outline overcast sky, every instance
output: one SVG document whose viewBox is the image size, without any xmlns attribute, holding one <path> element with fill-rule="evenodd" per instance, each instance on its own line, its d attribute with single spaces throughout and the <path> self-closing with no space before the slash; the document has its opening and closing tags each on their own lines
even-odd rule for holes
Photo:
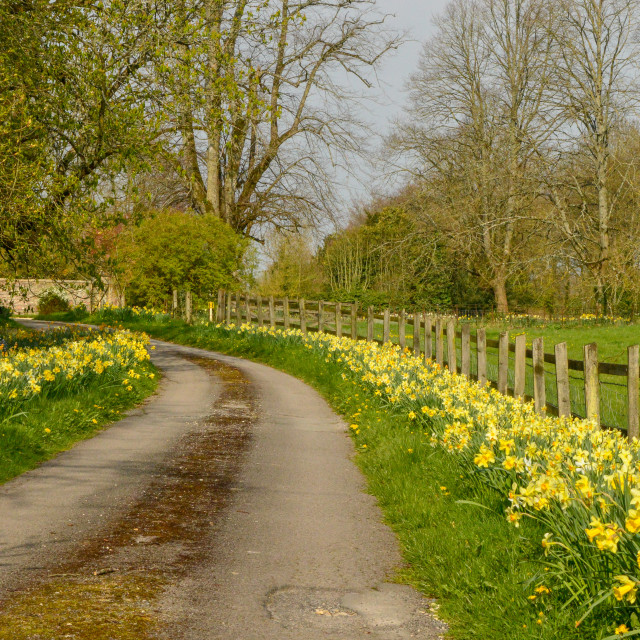
<svg viewBox="0 0 640 640">
<path fill-rule="evenodd" d="M 416 69 L 418 58 L 424 43 L 433 32 L 433 16 L 443 10 L 450 0 L 377 0 L 380 10 L 393 14 L 390 25 L 402 31 L 407 31 L 409 40 L 394 54 L 388 58 L 378 75 L 380 85 L 364 91 L 365 95 L 375 97 L 376 103 L 370 103 L 370 112 L 367 117 L 374 125 L 374 131 L 381 136 L 388 132 L 390 124 L 401 114 L 406 97 L 405 89 L 409 75 Z M 338 180 L 344 184 L 345 199 L 360 200 L 370 194 L 372 184 L 370 171 L 363 167 L 358 173 L 361 177 L 359 181 L 342 174 Z"/>
<path fill-rule="evenodd" d="M 416 68 L 418 58 L 424 42 L 433 32 L 432 17 L 442 11 L 450 0 L 378 0 L 380 9 L 394 15 L 391 24 L 401 30 L 407 30 L 411 41 L 403 45 L 395 55 L 387 60 L 379 77 L 385 88 L 386 97 L 391 100 L 380 108 L 376 116 L 376 121 L 385 122 L 393 118 L 401 107 L 403 96 L 402 92 L 408 77 Z"/>
</svg>

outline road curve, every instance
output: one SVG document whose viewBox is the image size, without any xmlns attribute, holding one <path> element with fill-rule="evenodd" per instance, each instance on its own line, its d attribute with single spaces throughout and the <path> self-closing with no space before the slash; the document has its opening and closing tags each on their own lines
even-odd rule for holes
<svg viewBox="0 0 640 640">
<path fill-rule="evenodd" d="M 430 612 L 431 603 L 409 587 L 390 583 L 401 561 L 395 536 L 384 524 L 374 498 L 366 494 L 363 478 L 352 461 L 353 446 L 344 423 L 315 391 L 295 378 L 262 365 L 197 349 L 155 342 L 154 362 L 165 371 L 159 394 L 138 411 L 92 439 L 0 488 L 0 600 L 31 571 L 45 581 L 52 571 L 75 566 L 74 575 L 105 564 L 138 575 L 147 567 L 166 578 L 153 606 L 158 638 L 175 640 L 329 640 L 438 638 L 446 629 Z M 181 525 L 168 527 L 171 533 L 131 537 L 129 530 L 141 531 L 147 523 L 175 518 Z M 86 554 L 89 540 L 101 540 L 100 553 Z"/>
</svg>

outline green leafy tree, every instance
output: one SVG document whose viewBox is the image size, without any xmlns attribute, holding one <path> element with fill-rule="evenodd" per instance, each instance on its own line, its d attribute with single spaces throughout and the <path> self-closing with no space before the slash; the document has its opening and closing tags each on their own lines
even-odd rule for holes
<svg viewBox="0 0 640 640">
<path fill-rule="evenodd" d="M 173 211 L 155 212 L 136 227 L 125 228 L 117 239 L 113 253 L 114 269 L 120 284 L 125 289 L 127 304 L 163 306 L 171 299 L 173 289 L 190 289 L 196 300 L 208 300 L 220 288 L 235 288 L 244 274 L 244 259 L 248 241 L 240 237 L 227 225 L 214 215 L 199 216 Z"/>
<path fill-rule="evenodd" d="M 157 122 L 147 108 L 154 90 L 148 82 L 148 66 L 164 51 L 161 34 L 167 19 L 167 6 L 159 0 L 120 0 L 77 2 L 70 0 L 6 0 L 0 4 L 0 258 L 15 269 L 42 272 L 51 253 L 75 262 L 78 267 L 98 272 L 91 230 L 112 224 L 104 185 L 114 181 L 125 169 L 130 170 L 157 151 Z"/>
<path fill-rule="evenodd" d="M 300 234 L 279 234 L 268 243 L 268 249 L 271 253 L 271 260 L 261 279 L 260 288 L 263 293 L 280 297 L 285 296 L 292 298 L 314 298 L 322 288 L 322 275 L 315 257 L 310 239 Z"/>
</svg>

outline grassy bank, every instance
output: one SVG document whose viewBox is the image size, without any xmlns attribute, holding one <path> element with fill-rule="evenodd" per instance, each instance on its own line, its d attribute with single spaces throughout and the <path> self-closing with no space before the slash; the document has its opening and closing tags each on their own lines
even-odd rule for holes
<svg viewBox="0 0 640 640">
<path fill-rule="evenodd" d="M 131 390 L 127 390 L 120 384 L 95 384 L 78 393 L 73 393 L 55 398 L 40 398 L 31 402 L 18 413 L 0 424 L 0 483 L 5 482 L 68 449 L 80 440 L 89 438 L 110 424 L 120 419 L 121 413 L 136 406 L 155 391 L 157 384 L 157 372 L 151 364 L 145 364 L 140 379 L 132 382 Z"/>
<path fill-rule="evenodd" d="M 96 332 L 61 329 L 44 332 L 32 332 L 23 328 L 8 326 L 0 331 L 3 349 L 0 359 L 0 484 L 69 448 L 78 441 L 90 437 L 110 423 L 118 420 L 122 412 L 137 405 L 154 391 L 157 385 L 157 372 L 148 360 L 143 341 L 135 337 L 117 333 L 104 336 Z"/>
<path fill-rule="evenodd" d="M 390 407 L 388 402 L 365 387 L 356 387 L 339 362 L 325 359 L 296 342 L 249 335 L 239 335 L 211 327 L 187 326 L 180 322 L 148 323 L 138 320 L 129 326 L 147 331 L 155 337 L 236 355 L 263 362 L 299 377 L 318 389 L 334 408 L 347 419 L 358 452 L 356 461 L 367 477 L 370 491 L 377 497 L 384 511 L 386 520 L 399 536 L 406 564 L 397 578 L 416 586 L 425 594 L 438 599 L 441 617 L 451 625 L 451 638 L 511 640 L 591 638 L 604 638 L 613 632 L 616 620 L 586 619 L 577 631 L 575 624 L 581 608 L 573 603 L 566 605 L 556 593 L 536 589 L 544 580 L 546 568 L 540 542 L 545 530 L 532 519 L 525 519 L 519 529 L 509 525 L 504 517 L 505 499 L 501 493 L 483 490 L 480 498 L 477 480 L 452 456 L 430 444 L 422 428 L 408 418 L 405 409 Z"/>
</svg>

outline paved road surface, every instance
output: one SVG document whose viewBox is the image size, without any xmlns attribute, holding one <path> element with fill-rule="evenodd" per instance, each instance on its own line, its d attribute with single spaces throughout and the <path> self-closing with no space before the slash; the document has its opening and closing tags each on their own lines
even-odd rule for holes
<svg viewBox="0 0 640 640">
<path fill-rule="evenodd" d="M 0 598 L 10 610 L 14 599 L 36 598 L 49 581 L 70 580 L 75 590 L 79 585 L 123 585 L 131 577 L 160 586 L 139 605 L 147 617 L 151 606 L 155 637 L 173 640 L 328 640 L 438 638 L 445 630 L 429 611 L 431 603 L 408 587 L 389 583 L 401 562 L 395 538 L 385 525 L 374 499 L 365 493 L 363 478 L 351 460 L 354 451 L 344 424 L 312 389 L 292 377 L 262 365 L 190 348 L 155 342 L 154 362 L 165 372 L 159 393 L 140 409 L 92 439 L 0 488 Z"/>
</svg>

